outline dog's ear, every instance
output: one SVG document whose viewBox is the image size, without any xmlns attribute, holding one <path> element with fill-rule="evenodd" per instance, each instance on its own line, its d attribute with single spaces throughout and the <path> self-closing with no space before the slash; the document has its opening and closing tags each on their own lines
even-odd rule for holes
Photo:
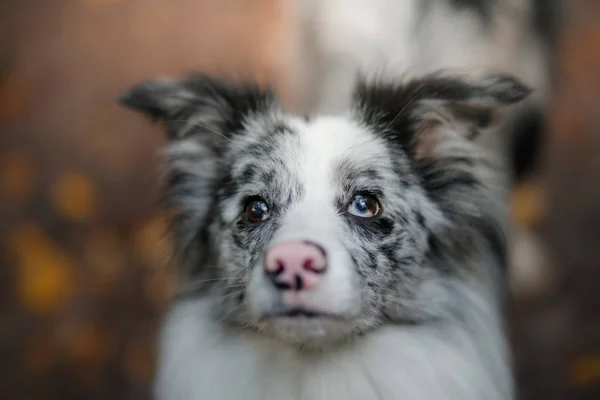
<svg viewBox="0 0 600 400">
<path fill-rule="evenodd" d="M 214 203 L 218 189 L 219 178 L 223 173 L 222 157 L 234 135 L 243 133 L 245 120 L 248 116 L 267 111 L 275 104 L 274 94 L 252 83 L 236 83 L 202 74 L 196 74 L 182 80 L 164 79 L 154 79 L 138 85 L 119 97 L 120 104 L 141 112 L 162 124 L 167 132 L 170 142 L 165 151 L 165 176 L 167 187 L 166 195 L 167 205 L 177 209 L 174 230 L 178 250 L 186 255 L 189 251 L 196 254 L 192 258 L 204 257 L 207 246 L 191 245 L 205 241 L 207 221 L 213 214 Z"/>
<path fill-rule="evenodd" d="M 123 105 L 134 110 L 142 112 L 153 120 L 158 120 L 164 123 L 181 114 L 184 110 L 192 108 L 197 101 L 198 94 L 188 88 L 186 82 L 164 77 L 160 77 L 139 84 L 133 87 L 118 97 L 118 101 Z"/>
<path fill-rule="evenodd" d="M 228 137 L 241 127 L 243 120 L 247 115 L 265 108 L 271 106 L 275 99 L 271 91 L 264 90 L 254 83 L 236 83 L 228 80 L 216 78 L 206 74 L 194 74 L 184 79 L 178 80 L 167 78 L 158 78 L 150 80 L 135 86 L 125 93 L 118 97 L 118 101 L 125 106 L 143 113 L 152 119 L 160 121 L 165 127 L 170 139 L 182 139 L 190 135 L 206 134 L 214 137 Z"/>
<path fill-rule="evenodd" d="M 363 117 L 372 126 L 378 126 L 383 134 L 398 141 L 411 154 L 418 158 L 426 156 L 437 142 L 444 137 L 451 136 L 473 139 L 483 130 L 490 127 L 500 119 L 501 110 L 505 107 L 519 102 L 528 96 L 530 89 L 513 77 L 505 75 L 496 75 L 477 80 L 471 80 L 459 77 L 435 75 L 430 75 L 404 84 L 372 83 L 363 80 L 355 92 L 355 104 Z"/>
<path fill-rule="evenodd" d="M 439 214 L 428 212 L 424 222 L 428 230 L 431 254 L 441 258 L 450 255 L 455 259 L 470 254 L 476 242 L 486 247 L 497 259 L 499 265 L 506 266 L 506 257 L 504 237 L 504 209 L 499 192 L 495 191 L 495 175 L 488 158 L 471 140 L 481 131 L 490 127 L 501 118 L 501 110 L 524 99 L 530 90 L 517 80 L 508 76 L 493 76 L 479 80 L 469 80 L 458 77 L 442 77 L 438 76 L 429 76 L 403 84 L 361 83 L 355 94 L 355 115 L 376 134 L 390 144 L 392 149 L 399 149 L 407 156 L 412 168 L 427 196 L 436 206 Z"/>
</svg>

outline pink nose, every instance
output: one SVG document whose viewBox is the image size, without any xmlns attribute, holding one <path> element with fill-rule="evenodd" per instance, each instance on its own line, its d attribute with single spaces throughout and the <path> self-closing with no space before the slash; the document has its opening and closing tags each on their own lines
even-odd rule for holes
<svg viewBox="0 0 600 400">
<path fill-rule="evenodd" d="M 327 263 L 325 251 L 319 246 L 313 243 L 305 241 L 290 241 L 277 244 L 267 251 L 265 258 L 265 271 L 277 288 L 284 290 L 298 290 L 314 288 L 319 282 L 327 267 Z"/>
</svg>

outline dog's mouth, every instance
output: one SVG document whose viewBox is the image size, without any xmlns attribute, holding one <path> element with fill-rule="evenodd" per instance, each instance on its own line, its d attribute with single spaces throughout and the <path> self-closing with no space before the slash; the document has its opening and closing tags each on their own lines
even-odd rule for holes
<svg viewBox="0 0 600 400">
<path fill-rule="evenodd" d="M 341 320 L 346 319 L 342 317 L 342 316 L 320 311 L 311 309 L 303 308 L 293 308 L 270 313 L 263 315 L 263 319 L 275 319 L 284 318 L 295 319 L 293 318 L 302 319 L 300 318 L 309 319 L 324 319 Z"/>
<path fill-rule="evenodd" d="M 287 317 L 291 318 L 300 317 L 313 318 L 324 317 L 328 316 L 326 314 L 318 311 L 301 308 L 295 308 L 275 313 L 267 316 L 267 318 L 276 318 Z"/>
<path fill-rule="evenodd" d="M 330 313 L 308 308 L 290 308 L 268 313 L 263 315 L 258 322 L 262 331 L 275 338 L 285 343 L 310 347 L 314 346 L 318 347 L 322 345 L 339 339 L 346 336 L 351 332 L 352 324 L 350 320 L 345 316 Z"/>
</svg>

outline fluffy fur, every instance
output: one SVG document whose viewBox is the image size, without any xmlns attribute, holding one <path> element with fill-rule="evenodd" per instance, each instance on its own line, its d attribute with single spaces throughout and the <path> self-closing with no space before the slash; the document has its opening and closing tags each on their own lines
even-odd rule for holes
<svg viewBox="0 0 600 400">
<path fill-rule="evenodd" d="M 166 151 L 169 201 L 179 211 L 173 230 L 186 277 L 181 295 L 167 315 L 161 342 L 156 391 L 158 399 L 275 400 L 432 399 L 489 400 L 512 399 L 513 389 L 501 315 L 504 287 L 506 214 L 502 199 L 496 198 L 498 178 L 494 164 L 471 140 L 497 124 L 504 109 L 528 96 L 528 89 L 511 77 L 498 75 L 477 79 L 430 74 L 411 81 L 386 82 L 366 80 L 356 87 L 347 110 L 336 116 L 297 117 L 283 110 L 273 93 L 250 84 L 235 84 L 205 75 L 195 75 L 183 80 L 156 80 L 139 85 L 123 96 L 121 102 L 162 122 L 171 141 Z M 283 293 L 267 280 L 262 266 L 265 252 L 273 245 L 289 239 L 310 240 L 325 249 L 329 267 L 317 289 L 297 293 L 309 315 L 288 315 Z M 348 214 L 348 206 L 356 194 L 367 194 L 377 199 L 382 211 L 371 219 Z M 270 219 L 257 223 L 244 218 L 247 203 L 259 196 L 270 207 Z"/>
</svg>

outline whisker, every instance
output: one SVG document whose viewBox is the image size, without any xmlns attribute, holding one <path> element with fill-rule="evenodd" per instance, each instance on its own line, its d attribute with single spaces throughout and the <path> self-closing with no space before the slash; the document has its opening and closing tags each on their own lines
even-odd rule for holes
<svg viewBox="0 0 600 400">
<path fill-rule="evenodd" d="M 204 283 L 211 282 L 220 282 L 227 281 L 230 279 L 211 279 L 207 280 L 193 282 L 188 282 L 181 285 L 177 291 L 178 294 L 188 294 L 200 289 Z M 232 284 L 224 286 L 219 289 L 225 289 L 232 288 L 245 287 L 245 285 L 241 283 L 235 283 L 237 284 Z"/>
<path fill-rule="evenodd" d="M 387 126 L 384 130 L 384 132 L 388 130 L 393 124 L 402 114 L 407 108 L 421 93 L 425 86 L 423 82 L 418 89 L 416 91 L 413 97 L 404 106 L 393 119 Z"/>
<path fill-rule="evenodd" d="M 171 119 L 164 122 L 180 122 L 192 125 L 193 126 L 200 127 L 206 129 L 211 132 L 233 143 L 233 140 L 215 129 L 207 125 L 206 125 L 196 122 L 188 120 L 178 119 Z M 246 150 L 242 148 L 240 149 L 250 156 L 252 155 Z"/>
<path fill-rule="evenodd" d="M 222 296 L 217 299 L 220 301 L 220 302 L 233 296 L 238 295 L 244 292 L 244 290 L 237 290 Z"/>
<path fill-rule="evenodd" d="M 236 288 L 245 287 L 245 284 L 241 284 L 242 283 L 238 284 L 235 284 L 229 285 L 222 287 L 221 288 L 221 289 Z"/>
<path fill-rule="evenodd" d="M 192 280 L 184 283 L 185 284 L 199 284 L 209 282 L 215 282 L 231 280 L 239 279 L 241 277 L 237 276 L 231 276 L 227 277 L 223 277 L 207 279 L 196 280 Z"/>
</svg>

